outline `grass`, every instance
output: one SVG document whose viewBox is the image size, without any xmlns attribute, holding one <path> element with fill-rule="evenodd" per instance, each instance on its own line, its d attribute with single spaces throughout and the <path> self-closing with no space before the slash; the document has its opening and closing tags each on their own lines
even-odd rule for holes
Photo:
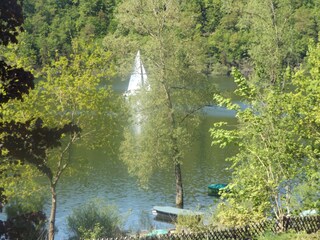
<svg viewBox="0 0 320 240">
<path fill-rule="evenodd" d="M 304 232 L 295 233 L 295 232 L 282 233 L 282 234 L 267 233 L 257 239 L 260 240 L 319 240 L 320 238 L 320 231 L 315 232 L 317 233 L 308 234 Z"/>
</svg>

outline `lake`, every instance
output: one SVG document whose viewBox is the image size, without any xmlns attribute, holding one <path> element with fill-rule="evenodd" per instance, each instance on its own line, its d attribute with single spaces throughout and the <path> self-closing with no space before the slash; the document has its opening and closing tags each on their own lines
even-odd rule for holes
<svg viewBox="0 0 320 240">
<path fill-rule="evenodd" d="M 159 228 L 170 228 L 172 225 L 160 222 L 154 221 L 151 211 L 153 206 L 158 205 L 174 206 L 175 202 L 175 190 L 174 173 L 173 168 L 163 172 L 159 172 L 150 179 L 150 187 L 147 189 L 141 189 L 138 184 L 136 179 L 128 175 L 126 168 L 116 157 L 108 157 L 103 150 L 88 150 L 80 148 L 72 150 L 75 155 L 81 155 L 88 162 L 83 165 L 76 166 L 81 173 L 70 176 L 63 176 L 60 185 L 58 185 L 58 205 L 56 219 L 56 226 L 59 230 L 56 235 L 56 239 L 68 239 L 68 232 L 66 224 L 66 217 L 71 214 L 73 208 L 84 206 L 83 204 L 93 199 L 99 198 L 107 204 L 113 204 L 117 206 L 120 212 L 125 217 L 125 228 L 131 230 L 136 231 L 146 229 L 151 226 Z M 224 160 L 236 150 L 232 149 L 221 149 L 211 146 L 211 138 L 209 132 L 210 128 L 214 122 L 222 120 L 227 121 L 235 125 L 234 113 L 225 109 L 212 106 L 203 108 L 204 116 L 197 130 L 198 134 L 189 148 L 188 152 L 182 166 L 182 175 L 184 187 L 185 201 L 185 208 L 205 211 L 216 206 L 218 200 L 207 195 L 207 186 L 212 183 L 227 183 L 231 173 L 226 169 L 230 164 Z M 231 90 L 234 86 L 232 79 L 224 77 L 214 79 L 222 90 Z M 123 91 L 127 83 L 121 82 L 115 86 L 115 91 Z M 49 217 L 50 200 L 48 200 L 45 211 Z"/>
</svg>

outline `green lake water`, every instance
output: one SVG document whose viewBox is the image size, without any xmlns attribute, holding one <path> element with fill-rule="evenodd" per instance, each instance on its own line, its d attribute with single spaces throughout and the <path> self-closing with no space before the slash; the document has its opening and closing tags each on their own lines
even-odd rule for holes
<svg viewBox="0 0 320 240">
<path fill-rule="evenodd" d="M 175 200 L 175 186 L 173 169 L 157 173 L 150 181 L 150 187 L 147 189 L 141 189 L 138 184 L 136 179 L 128 175 L 126 168 L 115 156 L 111 157 L 106 155 L 103 150 L 88 150 L 79 148 L 73 150 L 75 156 L 81 156 L 86 159 L 83 165 L 76 165 L 80 174 L 75 174 L 71 176 L 64 176 L 62 181 L 58 188 L 58 204 L 56 224 L 58 231 L 56 235 L 56 239 L 68 239 L 66 223 L 66 218 L 71 212 L 73 208 L 80 207 L 86 202 L 96 198 L 100 199 L 107 204 L 113 204 L 117 206 L 120 212 L 125 218 L 125 225 L 126 229 L 131 229 L 135 231 L 145 229 L 152 226 L 159 228 L 167 228 L 173 226 L 168 224 L 154 221 L 151 211 L 153 206 L 174 206 Z M 224 160 L 236 151 L 232 148 L 222 149 L 211 146 L 211 138 L 209 133 L 209 129 L 214 122 L 222 120 L 230 122 L 235 127 L 234 113 L 224 109 L 213 106 L 203 108 L 204 116 L 197 130 L 198 135 L 190 146 L 182 167 L 182 173 L 185 197 L 185 208 L 206 211 L 215 207 L 217 203 L 216 199 L 207 195 L 207 186 L 212 183 L 227 183 L 231 173 L 226 169 L 230 164 Z M 214 79 L 221 90 L 229 90 L 234 87 L 232 79 L 224 77 Z M 126 86 L 127 82 L 120 82 L 115 87 L 115 91 L 123 91 Z M 50 203 L 48 198 L 48 203 L 46 206 L 46 211 L 49 216 Z"/>
</svg>

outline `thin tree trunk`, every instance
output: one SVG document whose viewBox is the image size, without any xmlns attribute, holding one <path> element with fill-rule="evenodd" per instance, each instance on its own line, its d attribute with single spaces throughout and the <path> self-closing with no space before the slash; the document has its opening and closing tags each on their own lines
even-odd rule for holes
<svg viewBox="0 0 320 240">
<path fill-rule="evenodd" d="M 183 200 L 183 189 L 182 180 L 181 167 L 180 163 L 175 163 L 175 170 L 176 188 L 176 206 L 179 208 L 183 208 L 184 203 Z"/>
<path fill-rule="evenodd" d="M 179 154 L 178 141 L 176 137 L 172 135 L 171 138 L 172 138 L 173 146 L 173 160 L 175 171 L 176 192 L 176 206 L 179 208 L 183 208 L 183 197 L 184 199 L 183 193 L 182 176 L 181 169 L 181 165 L 179 161 Z M 173 132 L 176 127 L 176 124 L 173 107 L 170 94 L 168 88 L 164 85 L 165 90 L 167 95 L 168 104 L 170 112 L 169 117 L 170 115 L 170 122 L 172 130 Z"/>
<path fill-rule="evenodd" d="M 56 190 L 56 186 L 55 184 L 51 184 L 51 198 L 52 202 L 51 207 L 51 211 L 49 223 L 49 227 L 48 240 L 54 240 L 55 228 L 55 222 L 56 212 L 56 208 L 57 202 L 56 204 L 57 199 Z"/>
</svg>

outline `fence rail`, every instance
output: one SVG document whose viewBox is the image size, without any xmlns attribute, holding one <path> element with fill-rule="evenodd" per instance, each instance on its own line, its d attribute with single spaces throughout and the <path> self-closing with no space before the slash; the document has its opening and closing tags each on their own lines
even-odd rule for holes
<svg viewBox="0 0 320 240">
<path fill-rule="evenodd" d="M 160 240 L 210 240 L 249 240 L 254 239 L 265 232 L 270 231 L 275 232 L 293 230 L 297 232 L 304 231 L 308 233 L 312 233 L 316 232 L 320 230 L 320 215 L 315 216 L 299 217 L 286 217 L 280 222 L 273 220 L 265 221 L 260 223 L 252 224 L 240 227 L 230 228 L 220 230 L 214 229 L 209 229 L 204 231 L 192 233 L 184 233 L 168 234 L 153 236 L 130 236 L 115 238 L 107 238 L 102 240 Z"/>
</svg>

